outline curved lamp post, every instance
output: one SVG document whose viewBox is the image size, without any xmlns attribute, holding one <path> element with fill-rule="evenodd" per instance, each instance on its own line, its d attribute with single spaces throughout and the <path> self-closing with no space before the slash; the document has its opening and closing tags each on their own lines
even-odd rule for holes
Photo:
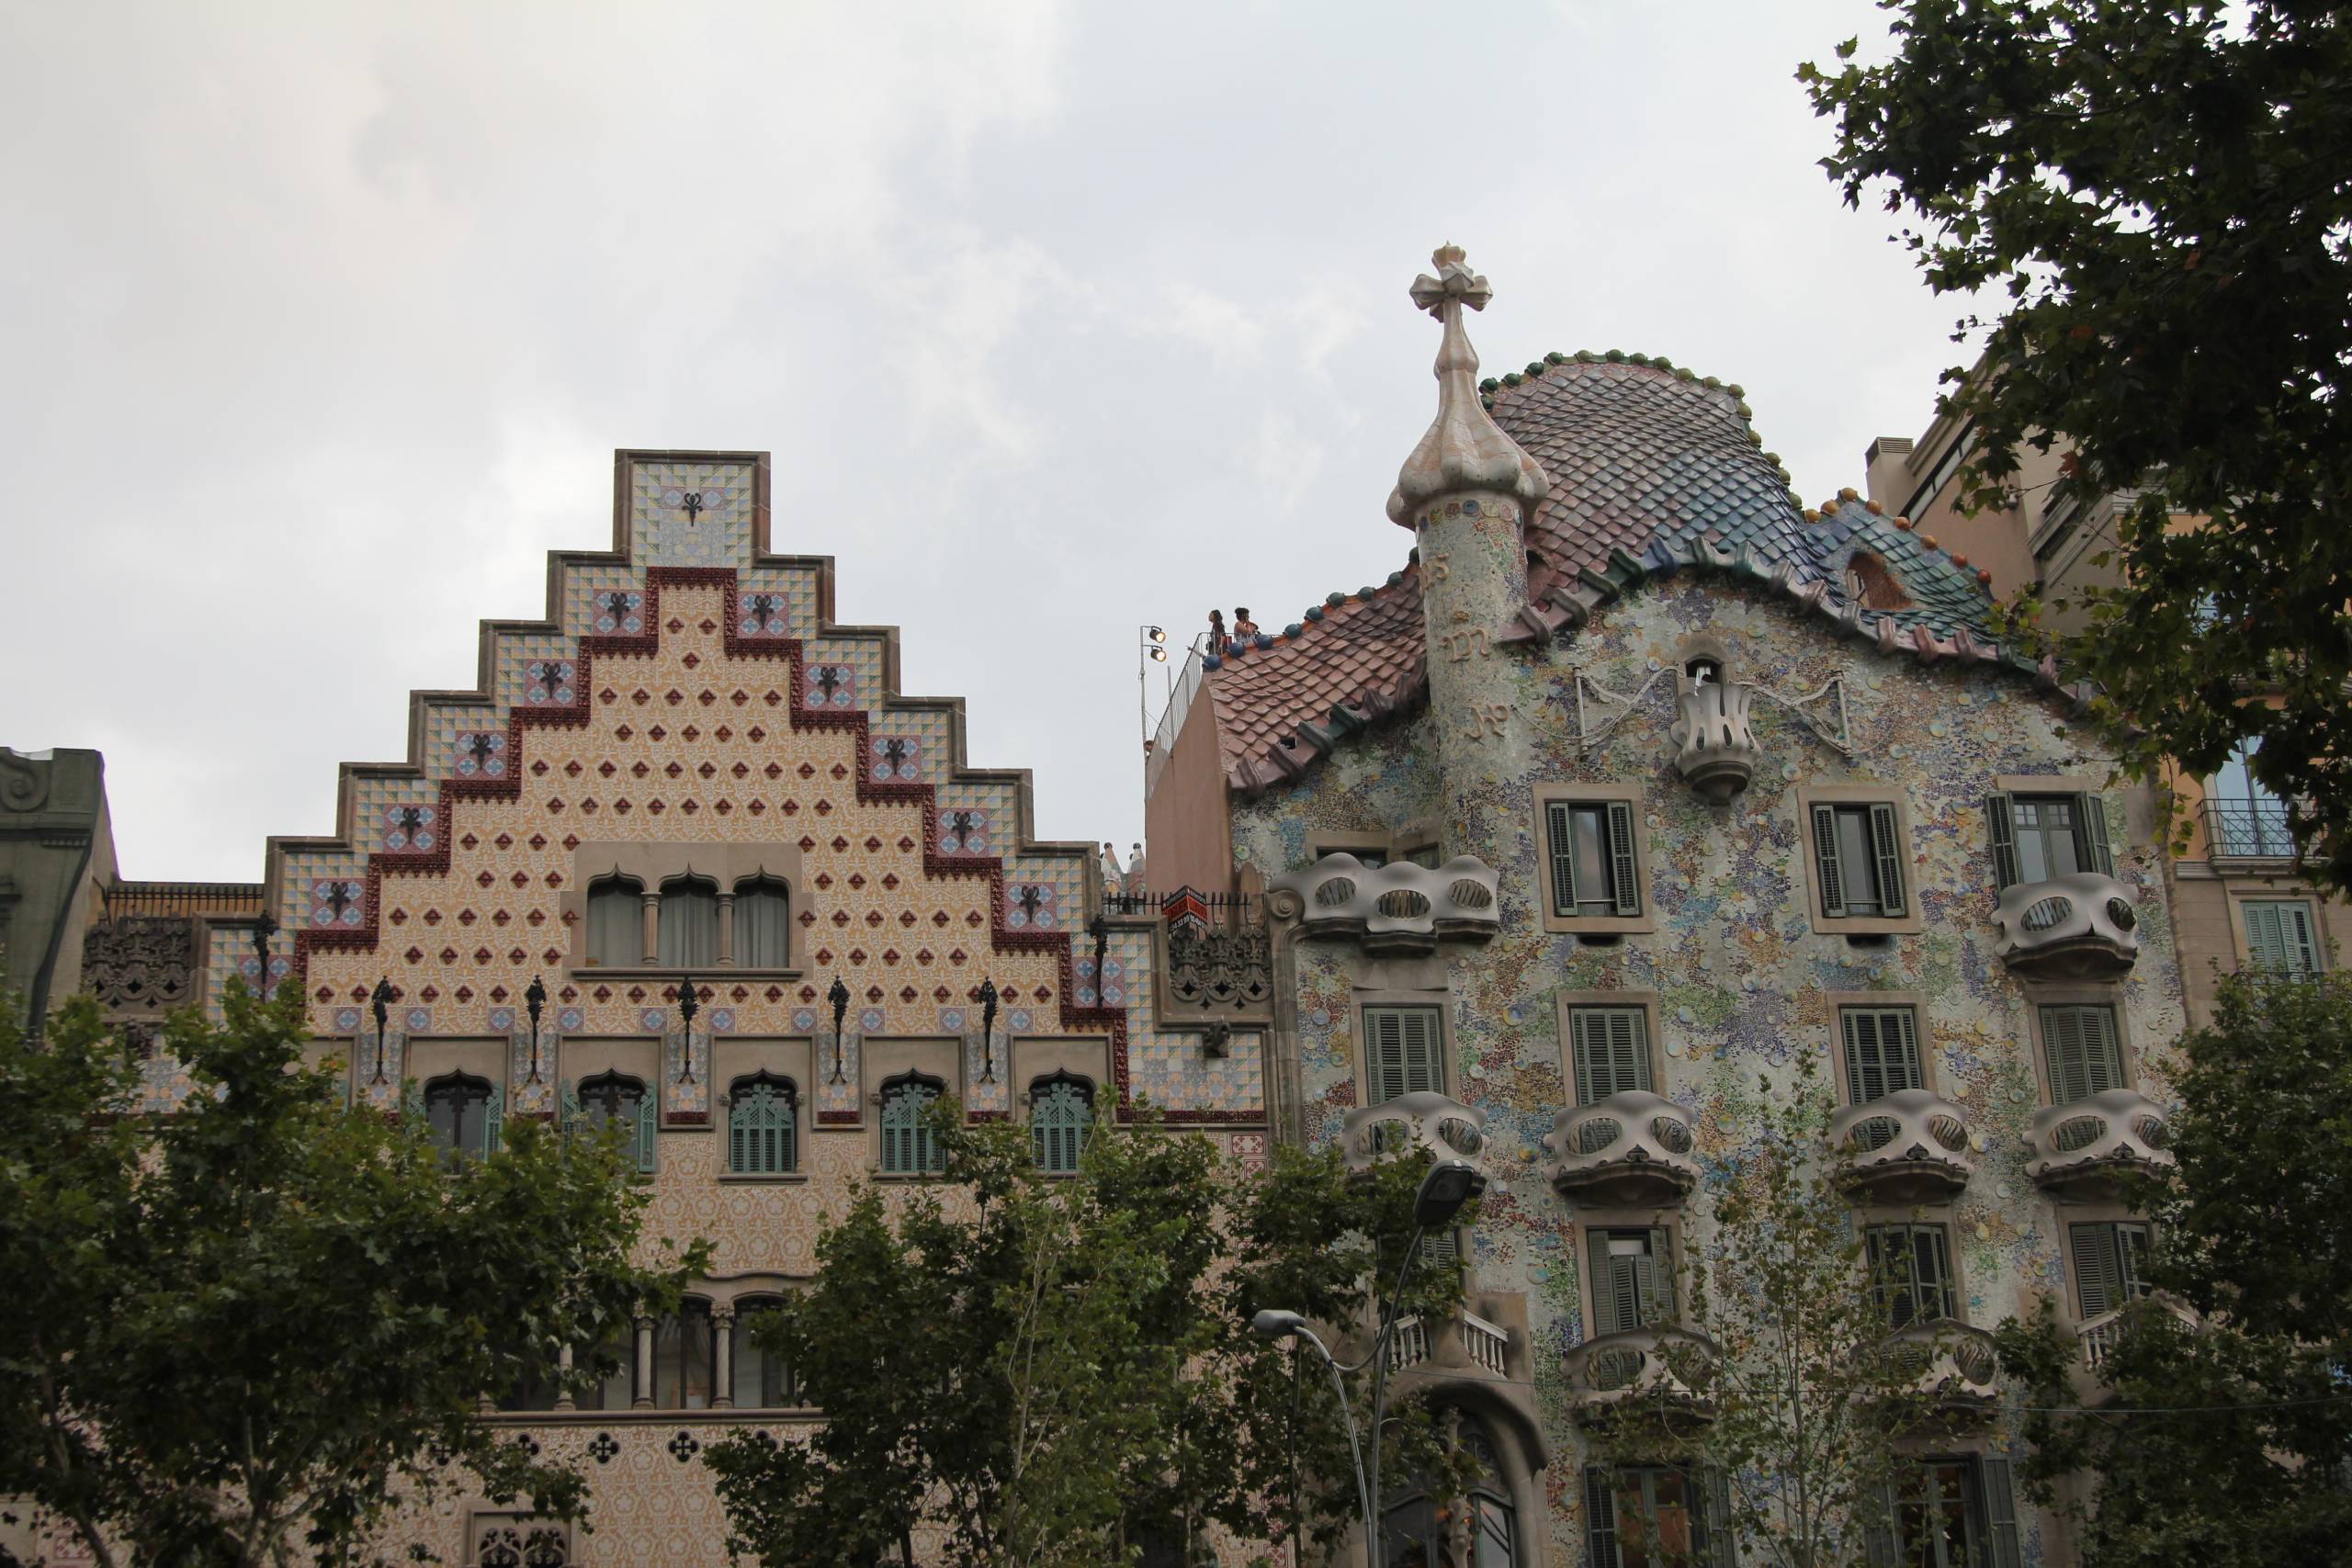
<svg viewBox="0 0 2352 1568">
<path fill-rule="evenodd" d="M 1395 1327 L 1396 1311 L 1427 1232 L 1447 1226 L 1465 1205 L 1482 1192 L 1487 1181 L 1483 1172 L 1464 1159 L 1440 1159 L 1425 1174 L 1415 1197 L 1413 1213 L 1416 1227 L 1386 1303 L 1381 1308 L 1377 1334 L 1366 1358 L 1343 1369 L 1299 1313 L 1276 1309 L 1262 1310 L 1252 1318 L 1253 1330 L 1268 1339 L 1303 1339 L 1313 1347 L 1330 1371 L 1349 1434 L 1355 1466 L 1368 1568 L 1380 1568 L 1379 1496 L 1381 1435 L 1384 1420 L 1387 1345 Z M 1341 1374 L 1360 1371 L 1367 1366 L 1373 1368 L 1370 1462 L 1366 1465 Z"/>
</svg>

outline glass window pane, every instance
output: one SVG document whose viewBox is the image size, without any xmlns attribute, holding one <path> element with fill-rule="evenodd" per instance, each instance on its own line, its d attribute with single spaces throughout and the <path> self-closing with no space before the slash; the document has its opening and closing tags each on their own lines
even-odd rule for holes
<svg viewBox="0 0 2352 1568">
<path fill-rule="evenodd" d="M 1605 810 L 1603 807 L 1578 805 L 1570 813 L 1573 838 L 1576 892 L 1580 912 L 1608 912 L 1611 905 L 1606 851 L 1607 841 Z"/>
<path fill-rule="evenodd" d="M 1839 869 L 1842 875 L 1845 911 L 1849 915 L 1874 915 L 1881 909 L 1876 858 L 1871 837 L 1867 809 L 1840 808 L 1836 812 Z"/>
</svg>

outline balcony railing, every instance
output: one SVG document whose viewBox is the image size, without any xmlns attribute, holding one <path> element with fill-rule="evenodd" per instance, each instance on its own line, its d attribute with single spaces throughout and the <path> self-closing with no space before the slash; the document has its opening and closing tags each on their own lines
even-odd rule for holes
<svg viewBox="0 0 2352 1568">
<path fill-rule="evenodd" d="M 1510 1336 L 1506 1329 L 1465 1311 L 1443 1323 L 1434 1334 L 1426 1320 L 1417 1315 L 1399 1319 L 1393 1328 L 1386 1356 L 1391 1372 L 1402 1371 L 1416 1366 L 1458 1360 L 1460 1364 L 1478 1369 L 1499 1378 L 1508 1376 Z"/>
<path fill-rule="evenodd" d="M 1870 1191 L 1885 1201 L 1903 1203 L 1949 1201 L 1964 1188 L 1977 1164 L 1964 1111 L 1928 1090 L 1913 1088 L 1840 1111 L 1830 1124 L 1830 1141 L 1842 1163 L 1841 1176 L 1849 1185 Z"/>
<path fill-rule="evenodd" d="M 1653 1206 L 1679 1203 L 1699 1180 L 1695 1134 L 1688 1110 L 1648 1090 L 1624 1090 L 1594 1102 L 1556 1112 L 1554 1131 L 1542 1141 L 1551 1156 L 1550 1179 L 1564 1197 L 1595 1203 Z"/>
<path fill-rule="evenodd" d="M 2044 978 L 2106 978 L 2130 971 L 2138 956 L 2137 917 L 2132 889 L 2110 875 L 2086 871 L 2037 882 L 2015 884 L 2000 892 L 1995 916 L 2002 935 L 1998 953 L 2012 972 Z"/>
<path fill-rule="evenodd" d="M 1379 1161 L 1419 1148 L 1439 1160 L 1463 1160 L 1477 1166 L 1482 1158 L 1486 1113 L 1435 1091 L 1417 1091 L 1349 1111 L 1342 1121 L 1341 1143 L 1350 1169 L 1364 1171 Z"/>
<path fill-rule="evenodd" d="M 1597 1416 L 1628 1404 L 1672 1407 L 1681 1414 L 1704 1416 L 1712 1413 L 1711 1389 L 1721 1352 L 1707 1337 L 1669 1325 L 1663 1325 L 1595 1337 L 1571 1348 L 1563 1358 L 1568 1398 L 1581 1416 Z"/>
<path fill-rule="evenodd" d="M 2164 1111 L 2133 1089 L 2111 1089 L 2067 1105 L 2043 1108 L 2036 1113 L 2030 1127 L 2028 1177 L 2046 1190 L 2107 1183 L 2118 1172 L 2175 1163 L 2169 1145 L 2172 1137 Z"/>
<path fill-rule="evenodd" d="M 2083 1322 L 2075 1331 L 2086 1368 L 2096 1372 L 2127 1333 L 2133 1319 L 2144 1312 L 2156 1311 L 2167 1314 L 2182 1327 L 2194 1329 L 2199 1323 L 2195 1314 L 2185 1306 L 2162 1294 L 2151 1294 L 2132 1300 Z"/>
<path fill-rule="evenodd" d="M 206 916 L 212 919 L 250 920 L 264 911 L 265 887 L 258 884 L 216 884 L 151 882 L 119 882 L 104 888 L 101 899 L 106 919 Z"/>
<path fill-rule="evenodd" d="M 2209 798 L 2204 802 L 2204 818 L 2210 857 L 2216 859 L 2292 859 L 2296 852 L 2287 803 L 2275 797 Z"/>
</svg>

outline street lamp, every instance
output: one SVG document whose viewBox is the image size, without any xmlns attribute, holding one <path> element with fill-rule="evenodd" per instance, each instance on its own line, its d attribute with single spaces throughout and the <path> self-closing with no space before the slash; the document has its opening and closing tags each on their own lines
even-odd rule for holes
<svg viewBox="0 0 2352 1568">
<path fill-rule="evenodd" d="M 1406 1250 L 1398 1276 L 1381 1312 L 1375 1338 L 1366 1359 L 1342 1369 L 1298 1313 L 1276 1309 L 1261 1311 L 1252 1318 L 1252 1330 L 1270 1339 L 1302 1338 L 1313 1345 L 1330 1369 L 1347 1425 L 1355 1462 L 1369 1568 L 1379 1568 L 1380 1543 L 1377 1514 L 1388 1342 L 1394 1330 L 1396 1312 L 1426 1233 L 1450 1224 L 1464 1207 L 1484 1190 L 1487 1179 L 1476 1167 L 1462 1159 L 1440 1159 L 1425 1173 L 1413 1201 L 1414 1233 Z M 1367 1365 L 1373 1369 L 1370 1463 L 1365 1465 L 1340 1374 L 1363 1371 Z"/>
</svg>

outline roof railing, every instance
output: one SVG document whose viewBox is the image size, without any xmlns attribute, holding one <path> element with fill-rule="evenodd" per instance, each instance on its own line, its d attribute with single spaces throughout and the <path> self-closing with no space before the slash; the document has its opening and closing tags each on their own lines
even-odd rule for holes
<svg viewBox="0 0 2352 1568">
<path fill-rule="evenodd" d="M 1147 756 L 1146 795 L 1148 798 L 1155 787 L 1205 676 L 1204 659 L 1206 633 L 1197 635 L 1186 651 L 1170 695 L 1153 734 Z"/>
<path fill-rule="evenodd" d="M 251 919 L 263 913 L 266 900 L 264 885 L 169 882 L 118 882 L 102 889 L 103 911 L 106 919 L 206 916 L 217 919 Z"/>
</svg>

